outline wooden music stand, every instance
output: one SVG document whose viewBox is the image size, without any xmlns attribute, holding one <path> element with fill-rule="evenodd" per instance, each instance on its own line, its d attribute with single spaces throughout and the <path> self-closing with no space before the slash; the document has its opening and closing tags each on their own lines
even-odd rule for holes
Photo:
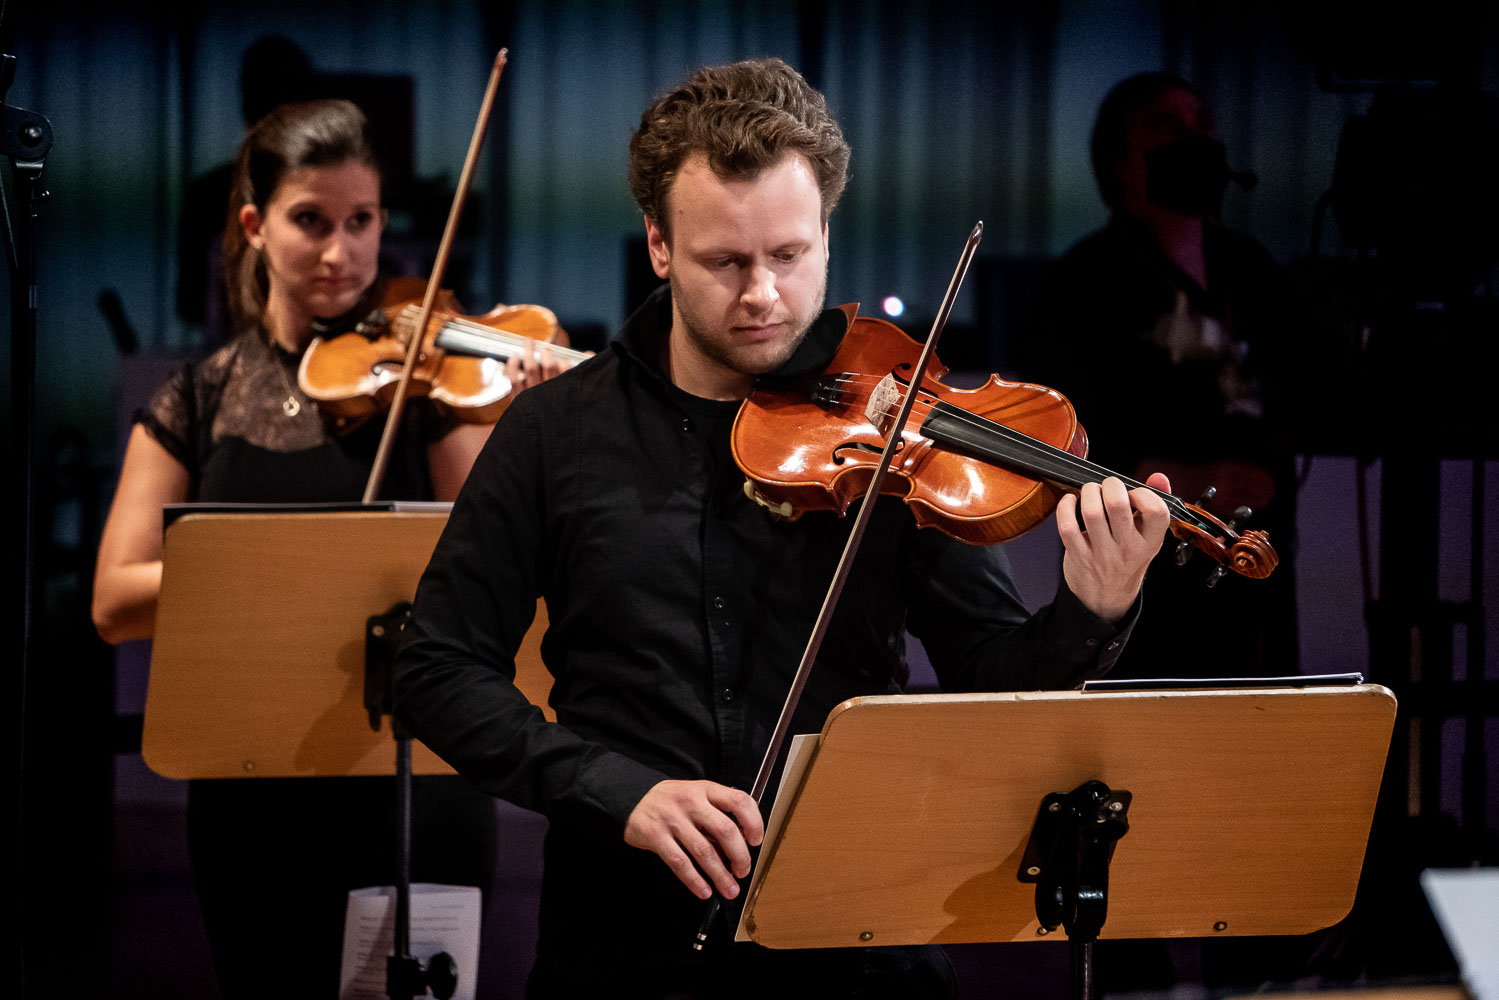
<svg viewBox="0 0 1499 1000">
<path fill-rule="evenodd" d="M 776 948 L 1050 940 L 1038 920 L 1036 887 L 1021 880 L 1021 865 L 1044 799 L 1095 780 L 1127 793 L 1128 832 L 1116 843 L 1107 880 L 1107 918 L 1099 936 L 1111 938 L 1288 934 L 1309 933 L 1342 919 L 1353 903 L 1395 714 L 1395 700 L 1386 688 L 1363 684 L 1341 687 L 858 697 L 832 710 L 801 774 L 791 763 L 746 899 L 738 937 Z"/>
<path fill-rule="evenodd" d="M 173 778 L 394 775 L 394 743 L 387 719 L 373 731 L 364 702 L 366 621 L 411 598 L 447 519 L 446 511 L 269 511 L 262 509 L 184 514 L 168 525 L 142 741 L 144 759 L 155 772 Z M 539 643 L 547 623 L 544 603 L 538 602 L 537 617 L 517 657 L 517 684 L 534 703 L 545 707 L 551 681 L 540 660 Z M 453 771 L 419 742 L 413 746 L 413 771 L 427 775 Z"/>
</svg>

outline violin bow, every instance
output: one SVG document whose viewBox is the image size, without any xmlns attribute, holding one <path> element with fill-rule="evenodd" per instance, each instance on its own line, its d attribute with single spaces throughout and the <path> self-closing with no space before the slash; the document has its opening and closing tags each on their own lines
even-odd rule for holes
<svg viewBox="0 0 1499 1000">
<path fill-rule="evenodd" d="M 971 231 L 911 378 L 864 497 L 796 672 L 750 793 L 757 804 L 761 801 L 788 735 L 794 713 L 802 695 L 874 508 L 883 479 L 902 440 L 903 432 L 938 341 L 983 233 L 983 224 L 980 220 Z M 693 942 L 694 950 L 702 950 L 711 924 L 722 902 L 721 896 L 715 895 Z"/>
<path fill-rule="evenodd" d="M 386 422 L 362 499 L 363 504 L 373 502 L 382 484 L 400 421 L 412 374 L 442 281 L 491 112 L 495 95 L 508 55 L 508 50 L 502 47 L 496 56 L 483 98 L 455 194 L 422 303 L 417 325 L 408 345 L 406 357 L 387 416 Z"/>
</svg>

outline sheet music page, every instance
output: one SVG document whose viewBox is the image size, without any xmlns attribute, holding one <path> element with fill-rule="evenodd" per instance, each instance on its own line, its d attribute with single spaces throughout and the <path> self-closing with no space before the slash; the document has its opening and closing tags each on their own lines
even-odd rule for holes
<svg viewBox="0 0 1499 1000">
<path fill-rule="evenodd" d="M 1457 960 L 1463 981 L 1474 1000 L 1499 1000 L 1499 950 L 1494 947 L 1495 928 L 1499 926 L 1499 868 L 1427 869 L 1421 873 L 1420 881 L 1448 944 Z"/>
<path fill-rule="evenodd" d="M 1083 691 L 1176 690 L 1199 689 L 1347 686 L 1362 684 L 1365 680 L 1362 673 L 1350 672 L 1336 674 L 1290 675 L 1272 677 L 1170 678 L 1135 678 L 1123 679 L 1103 678 L 1085 681 L 1082 687 Z"/>
<path fill-rule="evenodd" d="M 475 1000 L 482 895 L 478 887 L 412 883 L 410 897 L 410 953 L 425 966 L 433 954 L 444 951 L 453 957 L 458 967 L 458 984 L 454 1000 Z M 391 885 L 351 890 L 347 902 L 339 1000 L 386 1000 L 386 960 L 393 950 L 395 915 L 395 889 Z"/>
<path fill-rule="evenodd" d="M 804 774 L 812 759 L 821 734 L 793 735 L 786 766 L 783 771 L 760 854 L 757 859 L 746 898 L 747 904 L 741 911 L 741 915 L 735 937 L 736 941 L 752 941 L 745 927 L 745 917 L 758 890 L 763 873 L 767 849 L 778 841 L 793 796 L 784 794 L 788 788 L 796 788 L 801 784 Z"/>
</svg>

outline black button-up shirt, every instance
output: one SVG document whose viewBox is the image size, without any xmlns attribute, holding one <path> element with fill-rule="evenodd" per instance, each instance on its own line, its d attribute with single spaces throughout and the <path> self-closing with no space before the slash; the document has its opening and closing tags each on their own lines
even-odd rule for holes
<svg viewBox="0 0 1499 1000">
<path fill-rule="evenodd" d="M 663 778 L 708 779 L 749 789 L 853 520 L 812 512 L 794 522 L 777 520 L 746 497 L 728 445 L 736 404 L 697 399 L 675 388 L 660 370 L 672 308 L 663 289 L 629 320 L 610 350 L 519 396 L 499 422 L 467 481 L 419 588 L 397 672 L 397 714 L 415 734 L 479 787 L 551 819 L 543 897 L 541 956 L 599 919 L 599 895 L 623 893 L 641 913 L 604 933 L 631 962 L 682 952 L 703 909 L 656 856 L 623 846 L 624 821 L 647 790 Z M 817 732 L 831 707 L 854 695 L 900 692 L 907 679 L 905 631 L 921 637 L 945 690 L 1066 689 L 1108 668 L 1126 631 L 1094 617 L 1063 587 L 1054 603 L 1033 617 L 1022 607 L 1001 548 L 964 545 L 932 529 L 918 530 L 898 498 L 880 498 L 794 721 L 793 732 Z M 541 650 L 555 681 L 551 699 L 559 723 L 550 725 L 515 689 L 513 655 L 533 617 L 536 596 L 545 597 L 551 622 Z M 845 326 L 842 314 L 828 311 L 786 369 L 804 370 L 831 357 Z"/>
</svg>

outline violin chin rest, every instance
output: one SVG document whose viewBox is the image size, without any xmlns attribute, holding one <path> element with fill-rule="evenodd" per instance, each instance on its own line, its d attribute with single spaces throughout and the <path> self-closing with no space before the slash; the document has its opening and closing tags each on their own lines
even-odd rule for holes
<svg viewBox="0 0 1499 1000">
<path fill-rule="evenodd" d="M 773 517 L 789 521 L 795 519 L 795 511 L 789 500 L 778 503 L 774 503 L 762 495 L 753 480 L 746 479 L 743 486 L 743 490 L 747 497 L 768 511 Z"/>
</svg>

